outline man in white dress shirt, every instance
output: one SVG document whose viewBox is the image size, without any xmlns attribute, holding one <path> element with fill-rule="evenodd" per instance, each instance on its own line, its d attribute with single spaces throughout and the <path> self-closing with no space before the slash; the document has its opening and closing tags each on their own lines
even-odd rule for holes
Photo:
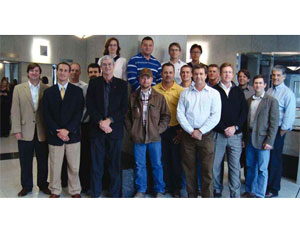
<svg viewBox="0 0 300 230">
<path fill-rule="evenodd" d="M 182 156 L 182 162 L 187 182 L 187 188 L 188 196 L 192 198 L 197 197 L 196 154 L 199 154 L 201 173 L 201 181 L 202 197 L 213 197 L 213 179 L 212 175 L 214 152 L 213 129 L 219 122 L 221 115 L 221 99 L 218 91 L 208 86 L 205 81 L 207 77 L 207 69 L 205 65 L 200 64 L 193 67 L 193 78 L 195 85 L 183 91 L 180 96 L 177 109 L 177 118 L 181 126 L 184 130 L 182 143 L 183 147 Z"/>
</svg>

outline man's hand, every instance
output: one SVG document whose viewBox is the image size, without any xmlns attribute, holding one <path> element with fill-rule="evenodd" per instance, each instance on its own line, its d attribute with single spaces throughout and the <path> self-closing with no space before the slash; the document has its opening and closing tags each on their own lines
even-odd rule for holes
<svg viewBox="0 0 300 230">
<path fill-rule="evenodd" d="M 19 133 L 14 133 L 15 138 L 18 140 L 22 139 L 22 135 L 20 131 Z"/>
<path fill-rule="evenodd" d="M 287 133 L 288 130 L 284 130 L 280 129 L 280 136 L 282 136 Z"/>
<path fill-rule="evenodd" d="M 177 135 L 173 138 L 174 145 L 175 144 L 179 144 L 181 142 L 182 138 L 182 130 L 176 130 Z"/>
<path fill-rule="evenodd" d="M 194 130 L 191 135 L 193 139 L 194 138 L 198 140 L 202 140 L 202 134 L 200 130 Z"/>
<path fill-rule="evenodd" d="M 99 123 L 99 128 L 105 132 L 107 135 L 107 133 L 111 133 L 112 131 L 112 130 L 110 126 L 111 122 L 110 118 L 105 119 L 107 120 L 101 120 Z"/>
<path fill-rule="evenodd" d="M 263 149 L 266 150 L 271 150 L 272 148 L 272 146 L 268 144 L 264 143 L 263 144 Z"/>
<path fill-rule="evenodd" d="M 56 131 L 58 132 L 57 135 L 59 138 L 65 142 L 69 141 L 71 139 L 68 137 L 69 131 L 65 129 L 57 129 Z"/>
<path fill-rule="evenodd" d="M 227 127 L 224 131 L 226 136 L 228 137 L 232 137 L 234 134 L 236 130 L 235 126 L 229 126 L 231 127 Z"/>
</svg>

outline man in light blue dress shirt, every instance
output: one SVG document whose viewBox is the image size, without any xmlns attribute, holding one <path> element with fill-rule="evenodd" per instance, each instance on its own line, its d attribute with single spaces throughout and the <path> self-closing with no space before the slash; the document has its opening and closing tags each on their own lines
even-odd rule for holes
<svg viewBox="0 0 300 230">
<path fill-rule="evenodd" d="M 286 72 L 284 66 L 277 65 L 272 68 L 272 80 L 273 86 L 266 93 L 274 97 L 278 100 L 279 104 L 279 126 L 276 137 L 273 150 L 271 150 L 270 162 L 269 163 L 269 168 L 268 185 L 266 194 L 266 198 L 277 197 L 280 189 L 280 184 L 282 172 L 282 154 L 286 132 L 292 129 L 295 118 L 296 106 L 296 101 L 294 93 L 284 83 L 286 76 Z"/>
</svg>

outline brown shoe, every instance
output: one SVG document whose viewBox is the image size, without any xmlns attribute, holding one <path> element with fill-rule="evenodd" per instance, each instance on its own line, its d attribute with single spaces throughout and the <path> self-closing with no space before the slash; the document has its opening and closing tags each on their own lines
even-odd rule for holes
<svg viewBox="0 0 300 230">
<path fill-rule="evenodd" d="M 48 197 L 51 198 L 59 198 L 60 196 L 61 195 L 52 194 Z"/>
<path fill-rule="evenodd" d="M 76 195 L 72 195 L 72 198 L 81 198 L 81 195 L 79 194 L 74 194 Z"/>
<path fill-rule="evenodd" d="M 30 192 L 32 191 L 29 191 L 25 188 L 23 188 L 18 194 L 19 197 L 21 197 L 25 196 Z"/>
<path fill-rule="evenodd" d="M 47 188 L 39 190 L 41 191 L 45 194 L 47 195 L 51 195 L 51 191 Z"/>
</svg>

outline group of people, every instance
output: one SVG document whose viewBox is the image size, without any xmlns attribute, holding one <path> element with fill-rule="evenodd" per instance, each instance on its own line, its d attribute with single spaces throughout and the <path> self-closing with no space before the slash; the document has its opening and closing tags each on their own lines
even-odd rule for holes
<svg viewBox="0 0 300 230">
<path fill-rule="evenodd" d="M 81 68 L 78 63 L 69 64 L 63 61 L 57 65 L 57 84 L 50 87 L 40 82 L 41 68 L 37 63 L 30 63 L 27 69 L 28 81 L 19 85 L 15 88 L 11 113 L 12 119 L 12 132 L 18 141 L 22 189 L 17 195 L 24 196 L 33 189 L 32 167 L 33 153 L 36 153 L 38 169 L 37 184 L 40 190 L 52 198 L 59 198 L 62 190 L 61 179 L 62 165 L 65 157 L 67 162 L 68 184 L 69 194 L 74 198 L 81 198 L 80 192 L 88 192 L 92 198 L 100 197 L 102 192 L 102 183 L 105 165 L 107 165 L 110 178 L 108 197 L 121 197 L 121 155 L 124 126 L 134 146 L 136 199 L 145 197 L 148 190 L 147 166 L 151 165 L 155 197 L 163 197 L 168 192 L 174 197 L 181 197 L 180 189 L 186 189 L 189 198 L 197 197 L 200 189 L 202 197 L 222 197 L 223 184 L 224 156 L 227 155 L 230 197 L 240 197 L 241 180 L 240 175 L 241 166 L 240 161 L 244 163 L 246 170 L 246 190 L 242 197 L 273 197 L 279 195 L 282 166 L 281 156 L 286 132 L 291 130 L 295 116 L 295 95 L 284 83 L 286 74 L 283 66 L 274 66 L 272 70 L 272 87 L 265 93 L 266 81 L 262 75 L 258 75 L 253 78 L 253 88 L 249 86 L 250 76 L 248 70 L 241 70 L 238 74 L 239 86 L 232 81 L 234 76 L 233 67 L 230 63 L 223 63 L 220 67 L 216 64 L 206 65 L 200 62 L 202 50 L 201 45 L 195 44 L 189 49 L 193 61 L 187 64 L 180 60 L 181 46 L 175 42 L 169 45 L 170 61 L 162 64 L 152 55 L 155 41 L 150 37 L 144 37 L 141 43 L 141 52 L 134 56 L 128 61 L 120 56 L 120 46 L 117 38 L 111 38 L 106 41 L 103 56 L 98 63 L 91 63 L 86 70 L 90 79 L 88 84 L 80 80 Z M 50 161 L 50 181 L 48 185 L 48 153 Z M 132 91 L 128 95 L 128 82 Z"/>
</svg>

